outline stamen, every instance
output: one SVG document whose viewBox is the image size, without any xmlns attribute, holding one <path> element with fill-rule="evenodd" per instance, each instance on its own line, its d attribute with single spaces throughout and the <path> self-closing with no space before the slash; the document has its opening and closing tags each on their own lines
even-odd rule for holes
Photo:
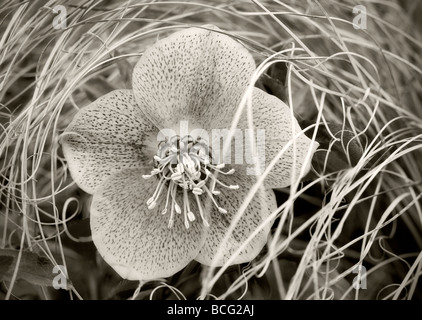
<svg viewBox="0 0 422 320">
<path fill-rule="evenodd" d="M 188 197 L 188 194 L 186 189 L 184 189 L 184 205 L 185 203 L 187 214 L 186 212 L 189 221 L 192 222 L 196 220 L 195 216 L 191 210 L 190 209 L 190 205 Z"/>
<path fill-rule="evenodd" d="M 218 205 L 218 204 L 214 198 L 213 195 L 210 190 L 206 187 L 204 187 L 205 191 L 207 192 L 211 199 L 213 203 L 219 212 L 225 214 L 227 213 L 227 210 L 226 210 Z"/>
<path fill-rule="evenodd" d="M 219 180 L 216 180 L 216 182 L 220 185 L 224 187 L 232 190 L 236 190 L 240 188 L 239 187 L 238 185 L 227 185 L 223 183 Z"/>
<path fill-rule="evenodd" d="M 188 230 L 189 227 L 188 210 L 189 201 L 188 198 L 187 191 L 185 188 L 183 191 L 183 200 L 184 222 L 185 226 Z"/>
<path fill-rule="evenodd" d="M 201 203 L 199 198 L 198 195 L 195 195 L 195 196 L 197 203 L 200 214 L 200 216 L 202 220 L 205 227 L 209 227 L 209 224 L 205 218 Z"/>
<path fill-rule="evenodd" d="M 226 188 L 230 189 L 235 190 L 239 189 L 239 186 L 237 185 L 227 185 L 223 183 L 212 174 L 210 174 L 210 175 L 213 180 L 214 181 L 220 185 Z M 234 168 L 233 171 L 234 173 Z"/>
<path fill-rule="evenodd" d="M 164 214 L 162 215 L 166 214 L 169 201 L 171 190 L 171 188 L 168 188 L 166 199 L 165 207 L 162 211 L 161 214 Z"/>
<path fill-rule="evenodd" d="M 170 217 L 169 221 L 168 226 L 169 229 L 173 227 L 174 223 L 174 208 L 175 208 L 173 204 L 175 203 L 172 203 L 171 208 Z M 174 186 L 171 190 L 171 196 L 174 201 L 174 194 L 173 190 L 175 189 L 176 185 L 174 185 Z"/>
</svg>

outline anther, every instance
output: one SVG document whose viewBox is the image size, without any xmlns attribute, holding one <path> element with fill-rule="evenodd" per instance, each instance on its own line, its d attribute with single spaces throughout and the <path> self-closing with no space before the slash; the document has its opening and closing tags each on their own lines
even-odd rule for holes
<svg viewBox="0 0 422 320">
<path fill-rule="evenodd" d="M 176 172 L 172 174 L 171 177 L 172 180 L 179 180 L 182 176 L 183 175 L 179 172 Z"/>
<path fill-rule="evenodd" d="M 205 180 L 202 180 L 196 184 L 196 188 L 202 188 L 205 184 Z"/>
<path fill-rule="evenodd" d="M 203 190 L 200 188 L 196 187 L 192 189 L 192 192 L 196 195 L 201 195 L 203 194 Z"/>
<path fill-rule="evenodd" d="M 227 210 L 223 209 L 225 208 L 219 207 L 218 206 L 218 211 L 223 214 L 227 214 Z"/>
<path fill-rule="evenodd" d="M 196 219 L 194 214 L 192 213 L 194 212 L 189 211 L 188 213 L 187 211 L 187 216 L 190 222 L 196 221 L 194 220 Z"/>
</svg>

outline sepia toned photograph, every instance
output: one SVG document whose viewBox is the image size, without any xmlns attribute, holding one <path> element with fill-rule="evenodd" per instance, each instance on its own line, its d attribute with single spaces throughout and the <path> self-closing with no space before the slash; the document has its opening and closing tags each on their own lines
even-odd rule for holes
<svg viewBox="0 0 422 320">
<path fill-rule="evenodd" d="M 230 315 L 257 317 L 266 309 L 257 300 L 422 300 L 422 1 L 402 0 L 375 1 L 365 0 L 259 0 L 129 1 L 3 0 L 0 11 L 0 300 L 149 300 L 172 301 L 159 312 L 191 318 Z"/>
</svg>

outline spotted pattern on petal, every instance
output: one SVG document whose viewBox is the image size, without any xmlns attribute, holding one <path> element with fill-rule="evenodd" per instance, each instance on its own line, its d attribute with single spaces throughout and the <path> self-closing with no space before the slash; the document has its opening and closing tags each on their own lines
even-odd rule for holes
<svg viewBox="0 0 422 320">
<path fill-rule="evenodd" d="M 172 228 L 168 228 L 169 212 L 162 216 L 160 204 L 152 210 L 148 210 L 146 202 L 151 195 L 157 183 L 155 178 L 144 180 L 142 176 L 142 171 L 134 169 L 122 171 L 106 180 L 94 195 L 93 199 L 91 217 L 91 227 L 93 240 L 99 252 L 105 260 L 109 264 L 124 278 L 131 280 L 147 280 L 170 276 L 182 269 L 197 255 L 204 239 L 203 225 L 196 220 L 187 230 L 183 223 L 183 214 L 175 213 L 175 222 Z M 191 203 L 191 209 L 196 212 L 197 208 L 195 203 Z"/>
<path fill-rule="evenodd" d="M 61 141 L 64 154 L 67 160 L 71 174 L 76 183 L 85 191 L 89 193 L 94 193 L 95 189 L 108 177 L 115 172 L 128 168 L 151 167 L 151 161 L 153 154 L 150 146 L 155 137 L 157 129 L 143 116 L 134 100 L 132 90 L 116 90 L 98 99 L 86 107 L 81 109 L 65 131 Z"/>
<path fill-rule="evenodd" d="M 145 113 L 159 128 L 172 128 L 182 120 L 190 121 L 198 127 L 209 130 L 213 117 L 222 113 L 231 117 L 237 105 L 232 103 L 231 97 L 233 90 L 246 87 L 255 68 L 255 64 L 251 55 L 241 44 L 230 37 L 219 33 L 219 29 L 213 26 L 213 30 L 190 28 L 176 33 L 158 42 L 146 50 L 134 68 L 133 79 L 133 86 L 136 99 L 142 104 Z"/>
<path fill-rule="evenodd" d="M 258 227 L 276 208 L 276 202 L 274 192 L 271 190 L 260 189 L 251 201 L 246 210 L 242 213 L 242 217 L 227 241 L 223 243 L 222 242 L 233 219 L 248 193 L 250 188 L 255 181 L 255 177 L 239 175 L 235 174 L 220 179 L 225 183 L 231 185 L 237 184 L 240 188 L 237 190 L 222 190 L 221 194 L 216 196 L 216 200 L 220 206 L 227 210 L 227 214 L 222 214 L 213 207 L 211 214 L 211 222 L 204 245 L 201 249 L 199 255 L 195 258 L 198 262 L 210 266 L 220 249 L 221 253 L 213 265 L 219 266 L 223 265 Z M 231 264 L 237 264 L 251 261 L 257 256 L 267 242 L 267 237 L 273 221 L 271 220 L 265 226 L 246 246 Z"/>
<path fill-rule="evenodd" d="M 302 130 L 299 125 L 296 119 L 292 117 L 289 107 L 283 102 L 274 96 L 268 94 L 258 88 L 254 88 L 252 100 L 254 132 L 256 142 L 257 129 L 265 129 L 265 141 L 264 145 L 265 153 L 265 158 L 260 157 L 261 162 L 266 164 L 262 169 L 269 165 L 275 156 Z M 266 178 L 266 187 L 273 188 L 281 188 L 291 185 L 292 179 L 293 169 L 294 167 L 294 179 L 299 178 L 308 150 L 312 148 L 312 154 L 317 149 L 318 142 L 311 145 L 312 141 L 302 133 L 295 141 L 295 145 L 292 144 L 283 154 Z M 239 123 L 240 128 L 248 128 L 246 113 L 246 108 Z M 245 141 L 245 155 L 253 155 L 251 144 Z M 309 171 L 311 162 L 309 160 L 307 165 L 303 170 L 305 175 Z M 248 162 L 253 164 L 253 161 Z M 238 170 L 243 170 L 239 167 Z"/>
</svg>

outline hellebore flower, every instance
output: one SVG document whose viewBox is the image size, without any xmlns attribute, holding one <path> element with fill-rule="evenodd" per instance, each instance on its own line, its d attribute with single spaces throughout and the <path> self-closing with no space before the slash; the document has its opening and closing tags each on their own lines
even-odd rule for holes
<svg viewBox="0 0 422 320">
<path fill-rule="evenodd" d="M 251 55 L 241 44 L 213 28 L 187 28 L 157 42 L 145 51 L 136 65 L 133 74 L 133 90 L 114 90 L 80 110 L 62 136 L 62 147 L 71 175 L 80 188 L 93 195 L 90 220 L 93 241 L 102 257 L 124 278 L 132 280 L 147 280 L 174 275 L 193 260 L 209 266 L 221 246 L 223 252 L 215 262 L 217 266 L 224 264 L 257 227 L 276 207 L 276 200 L 271 187 L 285 187 L 290 185 L 293 171 L 298 176 L 308 149 L 316 149 L 303 134 L 296 140 L 294 152 L 291 146 L 266 178 L 265 189 L 254 196 L 227 242 L 222 244 L 225 233 L 256 178 L 246 172 L 247 166 L 240 161 L 227 161 L 230 157 L 216 157 L 210 139 L 214 129 L 229 129 L 233 117 L 255 69 L 255 64 Z M 254 128 L 265 130 L 264 143 L 265 163 L 269 163 L 294 135 L 292 129 L 297 133 L 301 130 L 285 103 L 255 87 L 252 98 Z M 271 227 L 268 223 L 247 245 L 235 259 L 236 264 L 250 261 L 255 258 L 265 244 Z M 238 156 L 250 149 L 246 146 L 247 134 L 238 139 L 233 155 Z M 236 126 L 243 130 L 248 129 L 246 111 Z M 191 130 L 185 131 L 183 125 L 188 125 Z"/>
</svg>

